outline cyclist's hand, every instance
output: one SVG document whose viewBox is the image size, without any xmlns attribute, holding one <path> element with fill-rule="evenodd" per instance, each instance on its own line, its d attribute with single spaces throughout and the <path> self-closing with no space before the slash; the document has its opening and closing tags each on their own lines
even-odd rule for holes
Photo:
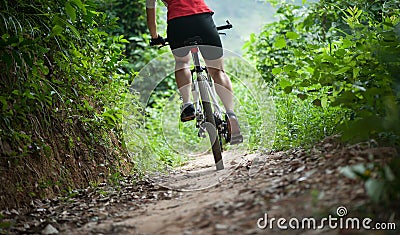
<svg viewBox="0 0 400 235">
<path fill-rule="evenodd" d="M 150 41 L 150 46 L 161 45 L 165 45 L 165 41 L 164 38 L 159 35 L 158 36 L 157 38 L 152 38 Z"/>
</svg>

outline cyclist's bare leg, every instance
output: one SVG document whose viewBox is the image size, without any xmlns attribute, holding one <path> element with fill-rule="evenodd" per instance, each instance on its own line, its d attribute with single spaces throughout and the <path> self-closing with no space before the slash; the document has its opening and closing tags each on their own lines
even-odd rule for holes
<svg viewBox="0 0 400 235">
<path fill-rule="evenodd" d="M 188 55 L 183 57 L 179 57 L 174 55 L 175 59 L 175 79 L 182 98 L 184 104 L 190 102 L 191 84 L 191 79 L 190 64 L 191 58 L 189 53 Z"/>
<path fill-rule="evenodd" d="M 238 144 L 243 142 L 243 137 L 241 133 L 239 125 L 238 120 L 233 110 L 234 108 L 234 98 L 232 84 L 230 79 L 228 75 L 224 71 L 223 58 L 215 60 L 206 60 L 207 68 L 216 85 L 215 84 L 216 91 L 218 95 L 223 103 L 228 117 L 228 131 L 231 144 Z"/>
<path fill-rule="evenodd" d="M 230 78 L 229 77 L 224 71 L 224 67 L 223 60 L 221 57 L 220 59 L 214 60 L 206 60 L 207 67 L 208 71 L 216 84 L 215 88 L 217 93 L 221 100 L 224 106 L 226 111 L 233 111 L 234 107 L 234 101 L 233 90 Z"/>
</svg>

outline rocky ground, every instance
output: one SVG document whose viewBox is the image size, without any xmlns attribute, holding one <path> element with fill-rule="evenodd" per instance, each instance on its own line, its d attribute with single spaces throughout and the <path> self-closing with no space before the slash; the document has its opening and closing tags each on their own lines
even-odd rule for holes
<svg viewBox="0 0 400 235">
<path fill-rule="evenodd" d="M 363 181 L 349 178 L 349 172 L 342 167 L 370 163 L 381 164 L 398 155 L 396 149 L 379 146 L 373 142 L 344 146 L 330 138 L 309 150 L 300 149 L 278 152 L 260 153 L 224 152 L 225 170 L 215 171 L 212 156 L 208 155 L 198 157 L 182 167 L 138 180 L 132 176 L 126 176 L 113 183 L 105 183 L 74 191 L 69 196 L 43 201 L 33 201 L 29 209 L 12 209 L 1 212 L 0 234 L 194 234 L 400 234 L 399 215 L 400 210 L 396 205 L 382 206 L 372 203 L 367 195 Z M 377 222 L 392 223 L 387 225 L 396 225 L 397 229 L 385 230 L 347 229 L 339 224 L 340 219 L 345 222 L 347 218 L 357 218 L 361 221 L 366 218 L 371 218 L 371 228 Z M 330 217 L 337 219 L 338 228 L 334 229 L 326 221 L 320 229 L 307 228 L 291 229 L 299 220 L 299 224 L 304 219 L 314 219 L 318 227 L 324 219 Z M 280 229 L 285 225 L 289 229 Z"/>
</svg>

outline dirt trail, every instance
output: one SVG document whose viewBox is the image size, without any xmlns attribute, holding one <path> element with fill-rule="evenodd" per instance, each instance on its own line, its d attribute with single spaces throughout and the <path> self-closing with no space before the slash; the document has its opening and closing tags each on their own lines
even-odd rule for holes
<svg viewBox="0 0 400 235">
<path fill-rule="evenodd" d="M 302 150 L 265 154 L 256 153 L 252 154 L 247 154 L 235 152 L 228 152 L 224 154 L 225 169 L 221 171 L 215 171 L 212 156 L 204 156 L 196 158 L 185 166 L 167 176 L 154 177 L 152 182 L 168 192 L 179 192 L 167 200 L 158 200 L 153 203 L 143 205 L 131 213 L 128 217 L 118 221 L 112 219 L 98 223 L 89 223 L 76 231 L 83 234 L 263 234 L 347 234 L 349 231 L 340 230 L 334 230 L 327 228 L 320 230 L 278 230 L 276 223 L 274 228 L 261 229 L 257 225 L 258 220 L 267 214 L 270 218 L 274 217 L 321 218 L 330 215 L 337 216 L 337 208 L 345 206 L 350 215 L 357 216 L 368 211 L 368 200 L 362 183 L 345 178 L 339 172 L 341 167 L 349 164 L 366 163 L 368 155 L 383 156 L 388 154 L 395 154 L 394 150 L 385 148 L 371 149 L 367 147 L 356 146 L 345 148 L 328 142 L 309 152 Z M 359 231 L 361 234 L 383 234 L 375 231 Z M 356 235 L 358 231 L 349 232 Z M 387 216 L 394 215 L 387 212 Z"/>
<path fill-rule="evenodd" d="M 244 187 L 236 187 L 233 179 L 237 172 L 238 168 L 244 167 L 255 158 L 261 156 L 258 154 L 246 154 L 235 152 L 224 152 L 224 158 L 225 170 L 216 171 L 214 161 L 212 155 L 205 155 L 197 157 L 186 165 L 168 175 L 164 175 L 152 178 L 155 184 L 166 190 L 179 192 L 178 195 L 170 200 L 162 200 L 149 204 L 145 205 L 131 214 L 132 217 L 116 223 L 111 220 L 100 224 L 94 223 L 88 224 L 78 231 L 84 235 L 91 232 L 98 233 L 108 233 L 122 228 L 124 234 L 206 234 L 203 232 L 209 232 L 213 223 L 219 230 L 228 228 L 228 224 L 222 225 L 223 221 L 213 221 L 208 218 L 208 214 L 219 207 L 229 206 L 235 199 L 240 198 L 239 192 Z M 224 212 L 228 217 L 228 210 Z"/>
<path fill-rule="evenodd" d="M 258 153 L 224 152 L 225 169 L 216 172 L 212 156 L 208 155 L 196 158 L 180 169 L 176 169 L 168 174 L 152 176 L 143 181 L 135 182 L 133 178 L 128 177 L 117 186 L 100 185 L 95 189 L 87 189 L 76 191 L 76 195 L 65 201 L 57 199 L 44 202 L 36 202 L 28 214 L 14 216 L 15 229 L 11 232 L 46 234 L 48 225 L 59 234 L 243 234 L 386 234 L 382 231 L 334 230 L 326 226 L 319 230 L 280 230 L 275 222 L 271 228 L 260 228 L 257 224 L 267 213 L 269 218 L 315 218 L 317 221 L 330 215 L 337 217 L 337 207 L 345 207 L 348 212 L 346 216 L 362 218 L 368 215 L 385 222 L 398 221 L 398 208 L 379 210 L 369 202 L 362 182 L 344 177 L 340 172 L 341 168 L 348 165 L 371 162 L 382 162 L 397 155 L 396 149 L 361 144 L 350 146 L 344 146 L 328 140 L 309 150 L 302 149 L 269 153 Z M 398 234 L 397 232 L 387 234 Z"/>
</svg>

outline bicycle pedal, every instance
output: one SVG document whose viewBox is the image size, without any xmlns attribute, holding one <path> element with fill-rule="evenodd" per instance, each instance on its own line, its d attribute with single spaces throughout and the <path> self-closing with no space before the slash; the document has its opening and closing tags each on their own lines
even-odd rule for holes
<svg viewBox="0 0 400 235">
<path fill-rule="evenodd" d="M 240 134 L 235 135 L 231 136 L 230 140 L 230 144 L 233 145 L 234 145 L 238 144 L 243 143 L 243 136 Z"/>
</svg>

